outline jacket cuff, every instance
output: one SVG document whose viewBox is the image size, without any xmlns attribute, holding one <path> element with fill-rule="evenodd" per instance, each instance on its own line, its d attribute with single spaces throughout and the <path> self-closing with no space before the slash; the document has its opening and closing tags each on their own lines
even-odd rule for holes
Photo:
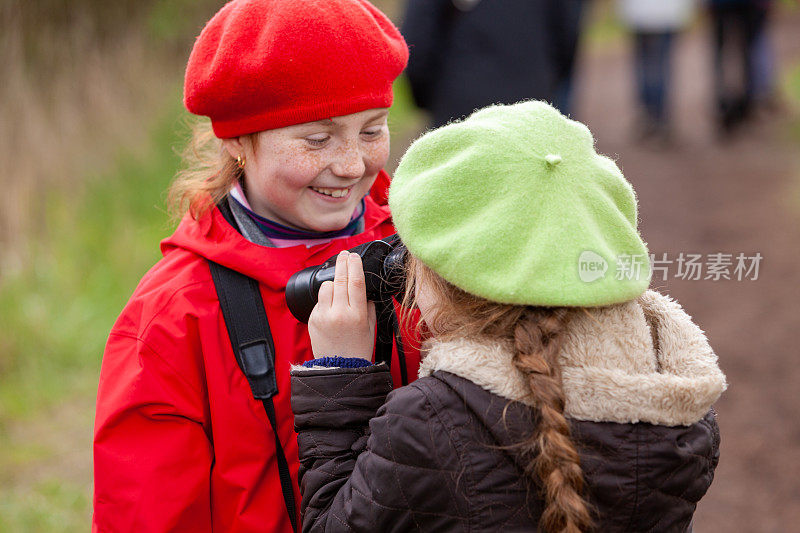
<svg viewBox="0 0 800 533">
<path fill-rule="evenodd" d="M 366 367 L 374 365 L 371 361 L 357 357 L 350 357 L 330 356 L 310 360 L 305 362 L 300 365 L 292 365 L 291 370 L 301 372 L 311 369 L 325 369 L 360 368 Z"/>
<path fill-rule="evenodd" d="M 291 374 L 292 393 L 291 398 L 292 409 L 295 415 L 295 428 L 299 431 L 305 428 L 323 427 L 338 428 L 348 425 L 366 424 L 383 404 L 388 394 L 392 389 L 392 379 L 388 366 L 384 363 L 364 367 L 352 368 L 292 369 Z"/>
</svg>

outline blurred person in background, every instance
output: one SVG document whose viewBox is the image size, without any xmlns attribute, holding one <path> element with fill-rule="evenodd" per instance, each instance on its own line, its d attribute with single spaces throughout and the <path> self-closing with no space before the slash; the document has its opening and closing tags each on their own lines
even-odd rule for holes
<svg viewBox="0 0 800 533">
<path fill-rule="evenodd" d="M 194 44 L 185 73 L 184 102 L 189 112 L 210 118 L 199 122 L 186 154 L 186 169 L 175 179 L 170 194 L 172 207 L 182 219 L 174 234 L 160 244 L 164 257 L 143 278 L 112 329 L 104 352 L 97 399 L 94 440 L 94 531 L 296 532 L 299 506 L 297 445 L 289 399 L 289 366 L 313 358 L 307 326 L 291 316 L 284 299 L 285 284 L 293 272 L 321 263 L 341 250 L 394 233 L 386 198 L 388 176 L 383 169 L 389 155 L 388 109 L 392 102 L 392 83 L 406 65 L 408 48 L 393 22 L 365 0 L 235 0 L 225 5 L 207 24 Z M 255 396 L 237 362 L 211 270 L 214 264 L 254 280 L 265 306 L 275 354 L 273 373 L 278 393 L 263 402 Z M 405 353 L 412 376 L 420 358 L 410 347 Z"/>
<path fill-rule="evenodd" d="M 561 113 L 568 115 L 574 112 L 574 95 L 575 71 L 586 10 L 587 0 L 549 0 L 552 20 L 552 49 L 554 54 L 555 78 L 555 84 L 554 95 L 551 102 Z"/>
<path fill-rule="evenodd" d="M 437 128 L 451 120 L 464 117 L 476 109 L 494 103 L 512 103 L 531 98 L 543 99 L 557 104 L 565 113 L 570 111 L 574 65 L 579 39 L 585 0 L 408 0 L 401 31 L 409 44 L 410 58 L 407 73 L 415 103 L 430 114 L 432 125 Z"/>
<path fill-rule="evenodd" d="M 751 118 L 756 97 L 763 96 L 770 84 L 770 55 L 766 24 L 771 4 L 771 0 L 707 0 L 712 26 L 714 74 L 715 113 L 718 130 L 723 137 L 730 135 Z"/>
<path fill-rule="evenodd" d="M 618 0 L 618 10 L 621 20 L 632 32 L 634 48 L 634 57 L 633 66 L 637 97 L 640 109 L 635 130 L 635 137 L 644 141 L 654 141 L 661 144 L 669 143 L 673 137 L 670 113 L 670 91 L 673 49 L 676 38 L 691 20 L 694 10 L 694 0 Z"/>
<path fill-rule="evenodd" d="M 768 9 L 767 14 L 767 21 L 762 25 L 755 38 L 751 50 L 751 61 L 753 65 L 751 72 L 751 79 L 750 83 L 752 88 L 755 110 L 774 111 L 780 108 L 779 96 L 777 88 L 776 69 L 776 54 L 770 29 Z"/>
</svg>

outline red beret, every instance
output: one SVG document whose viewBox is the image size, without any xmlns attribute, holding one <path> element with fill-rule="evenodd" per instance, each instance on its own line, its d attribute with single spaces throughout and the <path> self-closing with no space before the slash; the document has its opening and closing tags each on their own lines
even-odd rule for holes
<svg viewBox="0 0 800 533">
<path fill-rule="evenodd" d="M 407 64 L 408 48 L 397 28 L 382 12 L 365 0 L 234 0 L 225 5 L 205 26 L 193 47 L 186 70 L 184 90 L 184 104 L 191 113 L 210 117 L 216 137 L 226 138 L 378 108 L 392 106 L 392 83 Z"/>
</svg>

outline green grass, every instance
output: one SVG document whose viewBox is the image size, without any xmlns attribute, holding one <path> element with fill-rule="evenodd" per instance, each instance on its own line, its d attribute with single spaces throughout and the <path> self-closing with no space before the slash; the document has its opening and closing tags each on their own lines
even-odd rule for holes
<svg viewBox="0 0 800 533">
<path fill-rule="evenodd" d="M 793 117 L 789 126 L 789 133 L 791 141 L 800 147 L 800 62 L 787 69 L 782 81 L 782 95 L 790 109 Z M 795 212 L 800 213 L 800 163 L 794 172 L 795 178 L 791 185 L 786 197 Z"/>
<path fill-rule="evenodd" d="M 88 513 L 91 506 L 90 494 L 81 487 L 52 479 L 38 484 L 24 493 L 15 492 L 10 494 L 5 494 L 6 490 L 2 491 L 4 497 L 0 506 L 0 529 L 4 531 L 29 532 L 51 531 L 56 532 L 88 531 Z"/>
<path fill-rule="evenodd" d="M 586 5 L 584 15 L 584 32 L 582 36 L 583 46 L 595 48 L 596 47 L 602 48 L 611 46 L 624 44 L 629 32 L 619 19 L 613 2 L 591 2 Z"/>
<path fill-rule="evenodd" d="M 794 113 L 795 117 L 792 122 L 791 129 L 792 134 L 796 140 L 800 141 L 800 117 L 797 116 L 800 114 L 800 64 L 796 64 L 787 69 L 782 81 L 782 90 L 783 96 Z"/>
<path fill-rule="evenodd" d="M 61 398 L 75 386 L 74 373 L 90 367 L 96 368 L 101 355 L 106 334 L 138 279 L 158 257 L 158 240 L 168 234 L 162 198 L 162 194 L 174 173 L 178 160 L 172 153 L 174 113 L 154 130 L 151 146 L 140 155 L 121 154 L 114 173 L 91 179 L 87 188 L 77 199 L 53 192 L 46 200 L 45 220 L 46 236 L 44 240 L 33 244 L 33 261 L 29 268 L 4 281 L 0 291 L 0 330 L 12 333 L 3 342 L 3 363 L 5 378 L 0 385 L 0 420 L 22 416 L 39 407 L 31 398 L 35 392 L 45 402 Z"/>
</svg>

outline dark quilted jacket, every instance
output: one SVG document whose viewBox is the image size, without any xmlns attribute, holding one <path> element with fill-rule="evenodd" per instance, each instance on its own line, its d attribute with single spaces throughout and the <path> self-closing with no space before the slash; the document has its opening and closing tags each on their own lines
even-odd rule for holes
<svg viewBox="0 0 800 533">
<path fill-rule="evenodd" d="M 442 370 L 393 392 L 389 371 L 382 365 L 363 368 L 293 371 L 292 400 L 299 446 L 303 521 L 303 531 L 337 531 L 382 532 L 415 530 L 437 532 L 450 531 L 497 532 L 535 531 L 544 504 L 538 496 L 536 481 L 525 477 L 512 446 L 525 438 L 536 426 L 536 410 L 486 391 L 470 381 Z M 719 455 L 719 434 L 713 411 L 695 425 L 674 427 L 656 426 L 646 423 L 572 422 L 573 436 L 578 444 L 590 492 L 588 496 L 597 509 L 597 532 L 687 531 L 696 505 L 710 485 Z"/>
</svg>

